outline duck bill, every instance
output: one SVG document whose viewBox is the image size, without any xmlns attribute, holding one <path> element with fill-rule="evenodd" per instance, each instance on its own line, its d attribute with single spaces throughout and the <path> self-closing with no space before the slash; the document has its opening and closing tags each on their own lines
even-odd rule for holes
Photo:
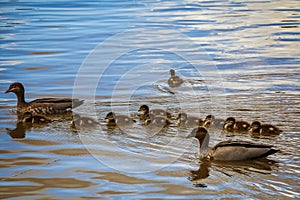
<svg viewBox="0 0 300 200">
<path fill-rule="evenodd" d="M 10 88 L 6 90 L 5 93 L 13 92 L 12 91 Z"/>
</svg>

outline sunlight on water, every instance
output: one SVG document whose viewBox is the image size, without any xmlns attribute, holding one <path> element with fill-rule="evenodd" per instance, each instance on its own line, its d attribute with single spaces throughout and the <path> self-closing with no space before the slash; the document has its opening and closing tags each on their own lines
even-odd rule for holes
<svg viewBox="0 0 300 200">
<path fill-rule="evenodd" d="M 298 148 L 300 144 L 298 123 L 300 119 L 299 93 L 300 89 L 299 29 L 300 23 L 299 2 L 294 0 L 282 1 L 151 1 L 70 1 L 60 4 L 54 1 L 43 2 L 5 1 L 1 3 L 0 22 L 1 58 L 0 129 L 1 177 L 0 198 L 28 199 L 97 198 L 118 198 L 213 199 L 228 198 L 273 199 L 300 198 L 299 187 L 300 157 Z M 278 136 L 269 138 L 254 138 L 247 134 L 227 134 L 218 130 L 210 130 L 210 147 L 224 140 L 237 139 L 274 145 L 280 152 L 263 159 L 239 162 L 216 162 L 200 161 L 199 144 L 194 138 L 188 138 L 193 128 L 179 127 L 176 118 L 181 111 L 203 118 L 210 114 L 223 119 L 230 116 L 250 122 L 255 120 L 276 125 L 284 132 Z M 13 93 L 5 94 L 9 84 L 16 81 L 21 82 L 25 85 L 27 101 L 45 97 L 72 97 L 86 100 L 75 112 L 97 121 L 96 125 L 75 129 L 70 125 L 70 116 L 56 116 L 55 121 L 45 125 L 41 124 L 32 126 L 17 122 L 16 99 Z M 160 129 L 144 126 L 137 116 L 139 108 L 144 104 L 169 111 L 172 117 L 170 126 Z M 115 128 L 106 126 L 105 117 L 110 111 L 131 117 L 135 120 L 132 125 Z M 171 67 L 185 81 L 178 87 L 171 87 L 167 84 Z"/>
</svg>

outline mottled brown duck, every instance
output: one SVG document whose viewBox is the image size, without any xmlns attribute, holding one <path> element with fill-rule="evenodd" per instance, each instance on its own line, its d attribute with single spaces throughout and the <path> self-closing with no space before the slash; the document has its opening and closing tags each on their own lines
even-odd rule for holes
<svg viewBox="0 0 300 200">
<path fill-rule="evenodd" d="M 47 98 L 37 99 L 33 101 L 29 102 L 25 102 L 25 91 L 24 87 L 22 83 L 16 82 L 11 84 L 5 93 L 14 92 L 17 97 L 17 109 L 18 113 L 24 113 L 29 112 L 33 115 L 44 115 L 61 114 L 66 113 L 72 110 L 72 108 L 75 108 L 83 104 L 83 100 L 67 98 Z"/>
<path fill-rule="evenodd" d="M 211 149 L 208 148 L 209 140 L 209 135 L 207 131 L 204 127 L 198 127 L 200 128 L 195 128 L 192 132 L 188 137 L 194 137 L 198 139 L 200 146 L 200 153 L 205 153 L 204 157 L 210 160 L 225 161 L 236 161 L 256 159 L 262 157 L 266 157 L 275 153 L 280 150 L 273 149 L 271 145 L 261 144 L 245 141 L 235 140 L 237 141 L 230 140 L 221 142 L 216 145 Z"/>
</svg>

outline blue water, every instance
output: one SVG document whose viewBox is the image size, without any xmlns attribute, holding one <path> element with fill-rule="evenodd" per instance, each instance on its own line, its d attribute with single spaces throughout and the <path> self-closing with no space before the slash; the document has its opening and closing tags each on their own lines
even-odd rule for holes
<svg viewBox="0 0 300 200">
<path fill-rule="evenodd" d="M 176 199 L 189 198 L 278 199 L 299 198 L 300 162 L 299 146 L 300 94 L 300 56 L 299 49 L 300 23 L 299 2 L 295 0 L 281 1 L 148 1 L 47 1 L 0 1 L 0 49 L 1 53 L 0 70 L 0 147 L 1 173 L 0 197 L 10 199 L 113 198 L 135 198 L 139 199 L 156 198 Z M 127 128 L 111 131 L 106 128 L 103 118 L 110 111 L 134 116 L 141 104 L 147 104 L 154 108 L 166 108 L 175 116 L 181 110 L 203 118 L 210 113 L 221 118 L 233 116 L 250 122 L 256 120 L 276 125 L 284 131 L 280 136 L 269 139 L 254 139 L 247 135 L 238 135 L 231 138 L 274 144 L 281 151 L 265 160 L 236 163 L 204 163 L 199 161 L 197 141 L 185 139 L 192 129 L 179 129 L 175 123 L 162 132 L 149 131 L 138 122 Z M 13 139 L 5 128 L 16 129 L 16 97 L 12 94 L 3 94 L 11 82 L 20 81 L 25 85 L 27 100 L 46 97 L 71 97 L 85 99 L 85 104 L 76 109 L 77 113 L 99 120 L 99 127 L 80 130 L 76 133 L 70 129 L 70 121 L 59 121 L 43 126 L 34 127 L 23 133 L 23 139 Z M 167 83 L 170 67 L 186 80 L 179 88 L 170 88 Z M 218 132 L 211 132 L 211 145 L 230 138 Z"/>
</svg>

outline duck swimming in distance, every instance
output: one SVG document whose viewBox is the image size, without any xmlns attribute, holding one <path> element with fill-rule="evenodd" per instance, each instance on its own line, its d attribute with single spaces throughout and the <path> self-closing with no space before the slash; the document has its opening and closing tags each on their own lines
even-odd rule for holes
<svg viewBox="0 0 300 200">
<path fill-rule="evenodd" d="M 43 115 L 60 114 L 67 113 L 67 112 L 72 110 L 72 108 L 75 108 L 83 104 L 83 100 L 67 98 L 47 98 L 37 99 L 33 101 L 29 102 L 25 102 L 25 91 L 24 87 L 22 83 L 16 82 L 11 84 L 5 93 L 14 92 L 17 98 L 17 112 L 20 113 L 24 113 L 29 112 L 33 115 L 39 115 L 39 114 Z"/>
<path fill-rule="evenodd" d="M 240 120 L 237 120 L 233 117 L 228 117 L 225 122 L 223 129 L 229 132 L 245 133 L 248 132 L 250 125 L 248 122 Z"/>
<path fill-rule="evenodd" d="M 280 150 L 272 149 L 273 145 L 259 144 L 255 143 L 246 141 L 241 141 L 237 140 L 237 141 L 230 140 L 221 142 L 216 145 L 210 149 L 208 148 L 209 140 L 209 135 L 207 131 L 204 127 L 199 127 L 194 129 L 188 137 L 194 137 L 198 139 L 200 146 L 200 153 L 206 152 L 205 158 L 210 160 L 223 161 L 236 161 L 256 159 L 262 157 L 266 157 L 275 153 Z"/>
<path fill-rule="evenodd" d="M 276 136 L 280 134 L 283 131 L 278 128 L 270 124 L 262 124 L 258 121 L 254 121 L 251 125 L 249 129 L 249 132 L 252 137 L 272 136 Z"/>
<path fill-rule="evenodd" d="M 170 69 L 170 78 L 168 80 L 168 85 L 171 87 L 176 87 L 180 86 L 183 82 L 183 79 L 182 79 L 178 76 L 175 74 L 175 70 L 174 69 Z"/>
</svg>

